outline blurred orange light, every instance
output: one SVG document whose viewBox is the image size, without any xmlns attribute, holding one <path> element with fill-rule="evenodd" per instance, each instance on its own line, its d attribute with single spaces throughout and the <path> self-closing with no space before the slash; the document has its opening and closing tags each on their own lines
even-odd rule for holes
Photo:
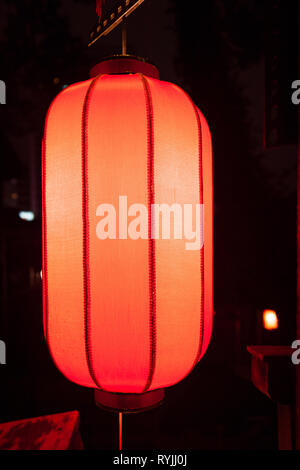
<svg viewBox="0 0 300 470">
<path fill-rule="evenodd" d="M 276 312 L 273 310 L 264 310 L 263 315 L 263 325 L 266 330 L 273 330 L 278 329 L 278 318 Z"/>
</svg>

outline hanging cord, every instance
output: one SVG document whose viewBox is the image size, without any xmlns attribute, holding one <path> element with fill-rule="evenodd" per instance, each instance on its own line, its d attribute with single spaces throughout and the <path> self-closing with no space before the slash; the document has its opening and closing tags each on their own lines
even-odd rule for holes
<svg viewBox="0 0 300 470">
<path fill-rule="evenodd" d="M 119 412 L 119 451 L 122 451 L 122 433 L 123 421 L 122 423 L 123 419 L 122 412 Z"/>
<path fill-rule="evenodd" d="M 127 55 L 127 33 L 126 22 L 125 17 L 122 22 L 122 55 Z"/>
</svg>

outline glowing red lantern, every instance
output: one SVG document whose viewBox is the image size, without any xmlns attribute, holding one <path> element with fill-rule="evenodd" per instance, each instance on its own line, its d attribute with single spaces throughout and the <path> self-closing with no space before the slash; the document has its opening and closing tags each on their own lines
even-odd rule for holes
<svg viewBox="0 0 300 470">
<path fill-rule="evenodd" d="M 122 57 L 99 64 L 93 70 L 91 79 L 68 87 L 61 92 L 52 104 L 47 115 L 43 145 L 43 270 L 44 292 L 44 331 L 51 354 L 57 366 L 68 379 L 81 385 L 95 388 L 97 401 L 107 406 L 128 409 L 150 406 L 162 399 L 163 389 L 180 381 L 190 373 L 208 348 L 212 330 L 212 151 L 210 131 L 204 117 L 184 92 L 175 85 L 159 80 L 156 68 L 139 60 Z"/>
</svg>

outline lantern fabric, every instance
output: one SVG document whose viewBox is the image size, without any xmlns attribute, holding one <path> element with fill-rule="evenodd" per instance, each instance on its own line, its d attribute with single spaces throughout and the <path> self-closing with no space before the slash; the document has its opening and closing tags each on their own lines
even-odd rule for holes
<svg viewBox="0 0 300 470">
<path fill-rule="evenodd" d="M 206 120 L 187 95 L 173 84 L 137 73 L 113 75 L 106 74 L 69 86 L 58 95 L 50 107 L 46 120 L 43 144 L 43 268 L 44 294 L 44 332 L 52 357 L 60 371 L 70 380 L 80 385 L 117 393 L 141 393 L 170 386 L 180 381 L 190 373 L 206 351 L 211 337 L 213 304 L 212 293 L 212 148 L 210 132 Z M 151 237 L 153 227 L 152 204 L 204 205 L 203 248 L 186 250 L 186 240 L 171 236 L 167 239 Z M 132 212 L 127 218 L 128 225 L 136 213 L 133 204 L 140 204 L 148 208 L 147 237 L 131 239 L 125 229 L 125 195 Z M 100 239 L 96 232 L 104 215 L 102 203 L 115 207 L 115 238 Z"/>
</svg>

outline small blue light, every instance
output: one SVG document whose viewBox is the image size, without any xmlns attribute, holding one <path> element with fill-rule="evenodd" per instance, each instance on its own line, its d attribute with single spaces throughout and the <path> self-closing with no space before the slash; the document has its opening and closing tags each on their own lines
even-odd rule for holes
<svg viewBox="0 0 300 470">
<path fill-rule="evenodd" d="M 35 218 L 35 214 L 31 211 L 20 211 L 19 214 L 18 213 L 20 219 L 24 220 L 29 222 L 34 220 Z"/>
</svg>

